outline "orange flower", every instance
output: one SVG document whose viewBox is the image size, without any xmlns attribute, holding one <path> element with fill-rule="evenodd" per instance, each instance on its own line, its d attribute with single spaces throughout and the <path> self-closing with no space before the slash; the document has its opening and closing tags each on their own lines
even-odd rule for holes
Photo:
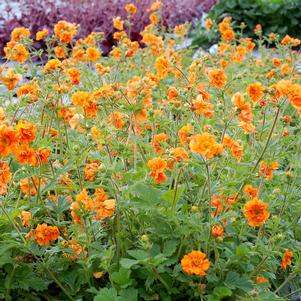
<svg viewBox="0 0 301 301">
<path fill-rule="evenodd" d="M 41 224 L 38 224 L 36 228 L 36 229 L 33 230 L 33 235 L 37 243 L 41 246 L 45 246 L 49 244 L 51 242 L 57 240 L 60 234 L 59 229 L 55 226 L 49 226 L 45 223 Z"/>
<path fill-rule="evenodd" d="M 224 232 L 224 228 L 222 226 L 214 225 L 212 227 L 211 233 L 212 231 L 212 235 L 215 237 L 218 237 L 222 235 Z"/>
<path fill-rule="evenodd" d="M 206 254 L 201 252 L 202 251 L 194 250 L 189 253 L 185 255 L 184 256 L 181 261 L 181 264 L 183 271 L 189 275 L 205 276 L 210 266 L 210 261 L 206 258 L 207 256 Z"/>
<path fill-rule="evenodd" d="M 84 169 L 85 177 L 86 180 L 90 181 L 94 181 L 96 175 L 96 171 L 97 172 L 99 168 L 99 164 L 95 162 L 91 162 L 93 163 L 87 164 L 86 165 Z"/>
<path fill-rule="evenodd" d="M 65 21 L 59 21 L 54 27 L 54 31 L 55 35 L 59 40 L 62 43 L 70 43 L 72 39 L 77 33 L 76 25 Z"/>
<path fill-rule="evenodd" d="M 42 188 L 46 185 L 45 184 L 44 180 L 34 176 L 30 178 L 25 178 L 20 180 L 20 186 L 21 192 L 25 194 L 26 195 L 34 196 L 37 194 L 37 190 L 39 187 Z"/>
<path fill-rule="evenodd" d="M 225 74 L 223 69 L 210 69 L 207 74 L 208 74 L 210 85 L 214 87 L 221 88 L 222 88 L 226 86 L 226 82 L 227 78 Z"/>
<path fill-rule="evenodd" d="M 190 124 L 188 124 L 184 126 L 179 130 L 178 135 L 179 138 L 181 143 L 185 145 L 188 145 L 188 139 L 189 141 L 188 135 L 191 131 L 192 129 L 192 125 Z"/>
<path fill-rule="evenodd" d="M 165 169 L 167 165 L 167 162 L 163 159 L 159 157 L 153 159 L 148 161 L 147 165 L 151 170 L 151 171 L 149 175 L 154 178 L 154 179 L 157 184 L 162 183 L 164 183 L 166 180 L 166 176 L 164 172 Z"/>
<path fill-rule="evenodd" d="M 196 112 L 197 115 L 203 114 L 206 117 L 210 118 L 214 115 L 213 106 L 208 100 L 204 100 L 203 96 L 202 95 L 198 95 L 196 99 L 192 101 L 192 110 Z"/>
<path fill-rule="evenodd" d="M 44 68 L 44 72 L 51 72 L 61 67 L 62 67 L 62 63 L 58 60 L 56 59 L 52 59 L 48 61 Z"/>
<path fill-rule="evenodd" d="M 279 166 L 278 162 L 273 162 L 269 165 L 267 165 L 267 163 L 263 161 L 262 162 L 259 169 L 260 173 L 264 175 L 265 176 L 267 180 L 271 180 L 273 177 L 273 171 L 278 169 L 279 167 Z"/>
<path fill-rule="evenodd" d="M 223 149 L 223 145 L 221 144 L 216 143 L 216 142 L 213 136 L 206 132 L 203 134 L 198 134 L 193 136 L 189 144 L 190 149 L 193 153 L 197 153 L 208 159 L 213 159 L 214 155 L 221 154 Z"/>
<path fill-rule="evenodd" d="M 261 226 L 261 225 L 265 224 L 266 220 L 269 218 L 270 214 L 267 209 L 269 204 L 265 204 L 260 200 L 256 197 L 253 198 L 253 199 L 245 204 L 243 211 L 245 216 L 248 220 L 248 224 L 253 227 Z"/>
<path fill-rule="evenodd" d="M 244 193 L 248 194 L 248 196 L 253 198 L 258 196 L 258 188 L 254 188 L 252 185 L 248 184 L 244 186 Z"/>
<path fill-rule="evenodd" d="M 28 227 L 29 225 L 29 221 L 31 220 L 32 216 L 32 214 L 28 211 L 22 210 L 20 216 L 21 221 L 24 227 Z"/>
<path fill-rule="evenodd" d="M 78 243 L 76 239 L 73 236 L 72 239 L 68 241 L 63 241 L 62 245 L 67 248 L 69 248 L 71 249 L 73 253 L 69 254 L 71 253 L 64 252 L 64 255 L 69 259 L 73 261 L 74 261 L 80 258 L 80 257 L 82 254 L 85 258 L 87 254 L 86 248 Z"/>
<path fill-rule="evenodd" d="M 5 125 L 0 125 L 0 155 L 2 156 L 6 156 L 10 154 L 11 152 L 15 150 L 16 145 L 18 141 L 18 137 L 16 131 L 12 128 Z"/>
<path fill-rule="evenodd" d="M 231 152 L 235 158 L 239 161 L 242 159 L 243 153 L 243 149 L 241 145 L 236 141 L 232 139 L 229 135 L 225 134 L 224 136 L 223 143 Z"/>
<path fill-rule="evenodd" d="M 110 72 L 111 69 L 108 65 L 107 67 L 101 64 L 97 63 L 95 65 L 96 72 L 101 75 L 104 75 Z"/>
<path fill-rule="evenodd" d="M 27 144 L 22 145 L 13 151 L 16 158 L 17 162 L 18 162 L 25 165 L 25 164 L 33 166 L 36 166 L 38 162 L 37 159 L 36 154 L 33 148 L 29 147 Z"/>
<path fill-rule="evenodd" d="M 261 276 L 257 276 L 256 278 L 256 282 L 259 283 L 267 283 L 270 281 L 266 278 Z"/>
<path fill-rule="evenodd" d="M 73 104 L 78 106 L 82 106 L 87 103 L 88 103 L 91 97 L 91 94 L 89 92 L 83 91 L 79 91 L 72 95 L 72 96 L 71 100 Z"/>
<path fill-rule="evenodd" d="M 222 34 L 222 38 L 226 41 L 231 41 L 235 38 L 235 34 L 233 30 L 232 29 L 229 29 L 225 30 Z"/>
<path fill-rule="evenodd" d="M 184 161 L 185 161 L 189 160 L 189 156 L 186 150 L 182 147 L 177 147 L 175 148 L 171 148 L 169 151 L 172 157 L 173 158 L 177 161 L 179 162 Z"/>
<path fill-rule="evenodd" d="M 19 121 L 16 127 L 17 134 L 20 142 L 23 143 L 28 144 L 34 141 L 35 138 L 36 126 L 32 123 L 24 121 L 26 122 Z"/>
<path fill-rule="evenodd" d="M 282 269 L 286 269 L 288 265 L 291 265 L 292 263 L 293 252 L 289 250 L 285 250 L 285 251 L 282 258 L 281 267 Z"/>
<path fill-rule="evenodd" d="M 301 40 L 292 38 L 288 35 L 287 35 L 282 39 L 281 44 L 285 45 L 296 46 L 300 45 L 300 41 Z"/>
<path fill-rule="evenodd" d="M 161 79 L 165 78 L 168 74 L 170 70 L 170 67 L 171 63 L 169 59 L 164 55 L 165 56 L 161 56 L 156 59 L 155 67 L 157 71 L 158 75 Z"/>
<path fill-rule="evenodd" d="M 160 144 L 165 142 L 169 139 L 168 135 L 164 133 L 159 133 L 161 134 L 154 135 L 152 141 L 152 145 L 154 148 L 157 154 L 163 154 L 164 152 L 164 151 L 160 145 Z"/>
<path fill-rule="evenodd" d="M 100 57 L 100 53 L 97 49 L 93 47 L 89 47 L 86 51 L 88 61 L 94 62 L 98 60 Z"/>
<path fill-rule="evenodd" d="M 16 44 L 10 49 L 9 50 L 6 46 L 4 49 L 7 59 L 12 60 L 14 60 L 20 63 L 22 63 L 26 61 L 28 57 L 29 54 L 27 50 L 23 44 Z"/>
<path fill-rule="evenodd" d="M 110 124 L 114 125 L 116 128 L 120 129 L 124 127 L 124 123 L 123 119 L 125 115 L 124 113 L 116 112 L 114 112 L 109 118 L 109 120 Z"/>
<path fill-rule="evenodd" d="M 75 68 L 69 68 L 65 70 L 65 71 L 68 76 L 68 77 L 72 84 L 77 85 L 80 83 L 80 71 Z"/>
<path fill-rule="evenodd" d="M 36 34 L 36 39 L 37 41 L 41 40 L 46 36 L 48 35 L 48 29 L 43 29 L 42 31 L 38 31 Z"/>
<path fill-rule="evenodd" d="M 125 5 L 125 7 L 124 7 L 128 14 L 133 15 L 137 12 L 137 8 L 134 4 L 130 3 L 130 4 Z"/>
<path fill-rule="evenodd" d="M 91 211 L 93 208 L 93 202 L 91 198 L 89 197 L 87 192 L 86 189 L 83 189 L 76 197 L 76 201 L 79 203 L 83 204 L 84 209 Z"/>
<path fill-rule="evenodd" d="M 31 103 L 32 103 L 38 100 L 38 98 L 37 94 L 38 88 L 36 84 L 26 84 L 18 88 L 17 95 L 19 98 L 23 96 L 29 97 Z"/>
<path fill-rule="evenodd" d="M 246 91 L 253 102 L 256 102 L 260 100 L 264 94 L 263 89 L 263 87 L 261 83 L 257 82 L 252 84 L 247 87 Z"/>
<path fill-rule="evenodd" d="M 12 175 L 10 172 L 9 167 L 5 162 L 1 161 L 0 162 L 0 195 L 5 195 L 7 192 L 7 188 L 8 184 L 10 181 L 12 177 Z"/>
<path fill-rule="evenodd" d="M 56 46 L 54 49 L 54 52 L 57 58 L 61 59 L 65 57 L 65 50 L 64 48 L 60 46 Z"/>
<path fill-rule="evenodd" d="M 207 30 L 211 29 L 212 25 L 212 20 L 209 18 L 207 18 L 205 22 L 205 27 Z"/>
<path fill-rule="evenodd" d="M 50 150 L 46 149 L 38 149 L 37 153 L 36 151 L 36 155 L 38 162 L 39 163 L 48 163 L 48 159 L 50 155 Z"/>
<path fill-rule="evenodd" d="M 116 201 L 113 199 L 107 199 L 103 201 L 99 201 L 99 197 L 97 202 L 96 202 L 94 206 L 95 214 L 95 219 L 98 220 L 99 220 L 112 216 L 113 212 L 114 213 L 116 205 Z"/>
<path fill-rule="evenodd" d="M 14 90 L 17 84 L 22 78 L 23 77 L 19 74 L 16 74 L 13 69 L 9 68 L 6 72 L 5 76 L 0 76 L 0 81 L 6 86 L 8 90 Z"/>
<path fill-rule="evenodd" d="M 124 20 L 123 22 L 119 16 L 113 19 L 113 25 L 115 29 L 119 30 L 123 30 Z"/>
<path fill-rule="evenodd" d="M 31 33 L 30 33 L 29 29 L 22 27 L 18 28 L 15 28 L 11 33 L 11 40 L 17 42 L 18 42 L 23 38 L 30 37 Z"/>
</svg>

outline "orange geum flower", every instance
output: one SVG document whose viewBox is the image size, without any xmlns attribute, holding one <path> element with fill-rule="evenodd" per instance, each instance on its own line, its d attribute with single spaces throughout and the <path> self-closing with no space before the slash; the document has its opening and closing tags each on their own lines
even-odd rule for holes
<svg viewBox="0 0 301 301">
<path fill-rule="evenodd" d="M 96 174 L 99 169 L 99 164 L 95 162 L 91 162 L 93 163 L 86 164 L 84 168 L 85 179 L 89 181 L 94 181 L 95 179 Z"/>
<path fill-rule="evenodd" d="M 286 269 L 288 265 L 291 265 L 292 263 L 293 252 L 289 250 L 285 250 L 285 251 L 282 258 L 281 267 L 282 269 Z"/>
<path fill-rule="evenodd" d="M 168 74 L 170 70 L 171 66 L 171 62 L 170 61 L 167 57 L 168 56 L 164 55 L 159 57 L 156 59 L 155 67 L 157 71 L 158 75 L 161 79 L 165 78 Z"/>
<path fill-rule="evenodd" d="M 222 236 L 222 235 L 224 232 L 224 228 L 221 226 L 217 225 L 213 225 L 211 231 L 213 236 L 216 237 Z"/>
<path fill-rule="evenodd" d="M 189 137 L 188 136 L 192 129 L 192 125 L 190 124 L 186 124 L 188 125 L 184 125 L 178 132 L 178 136 L 180 140 L 181 143 L 185 145 L 188 145 L 189 139 Z"/>
<path fill-rule="evenodd" d="M 104 75 L 110 72 L 111 70 L 112 69 L 108 66 L 105 66 L 101 64 L 97 63 L 95 65 L 96 72 L 101 75 Z"/>
<path fill-rule="evenodd" d="M 223 145 L 217 143 L 212 135 L 206 132 L 203 134 L 199 134 L 192 136 L 191 140 L 189 144 L 190 149 L 193 153 L 197 153 L 208 159 L 212 159 L 215 155 L 221 154 L 223 149 Z"/>
<path fill-rule="evenodd" d="M 189 156 L 186 150 L 182 147 L 175 147 L 177 148 L 173 148 L 169 149 L 169 151 L 172 157 L 173 158 L 177 161 L 179 162 L 184 161 L 185 161 L 189 160 Z"/>
<path fill-rule="evenodd" d="M 235 38 L 235 34 L 233 30 L 232 29 L 229 29 L 225 30 L 222 34 L 222 38 L 226 41 L 231 41 Z"/>
<path fill-rule="evenodd" d="M 49 149 L 38 149 L 38 151 L 36 153 L 37 160 L 39 164 L 44 164 L 48 163 L 48 161 L 50 154 L 51 153 Z"/>
<path fill-rule="evenodd" d="M 269 164 L 268 166 L 266 162 L 262 161 L 261 166 L 260 164 L 259 172 L 265 176 L 267 180 L 271 180 L 273 177 L 273 171 L 278 169 L 279 167 L 279 163 L 277 162 L 273 162 Z"/>
<path fill-rule="evenodd" d="M 30 37 L 31 34 L 29 29 L 22 27 L 18 27 L 20 28 L 15 28 L 11 33 L 11 40 L 17 42 L 18 42 L 23 38 Z"/>
<path fill-rule="evenodd" d="M 62 62 L 57 59 L 53 59 L 49 60 L 46 64 L 44 68 L 44 72 L 51 72 L 61 67 L 62 67 Z"/>
<path fill-rule="evenodd" d="M 227 77 L 226 76 L 223 69 L 209 69 L 207 75 L 208 73 L 209 81 L 210 85 L 217 88 L 222 88 L 226 86 Z"/>
<path fill-rule="evenodd" d="M 266 278 L 261 276 L 257 276 L 256 279 L 256 283 L 267 283 L 270 281 Z"/>
<path fill-rule="evenodd" d="M 12 175 L 9 169 L 9 165 L 2 161 L 0 161 L 0 195 L 5 195 L 7 192 L 8 184 L 10 181 L 12 177 Z"/>
<path fill-rule="evenodd" d="M 19 74 L 15 73 L 13 69 L 9 68 L 6 72 L 5 76 L 0 76 L 0 81 L 6 86 L 8 90 L 12 90 L 15 89 L 15 88 L 18 83 L 22 78 L 23 77 Z"/>
<path fill-rule="evenodd" d="M 71 42 L 72 39 L 77 33 L 76 25 L 65 21 L 59 21 L 54 27 L 54 31 L 55 35 L 59 40 L 60 42 L 65 43 L 67 44 Z"/>
<path fill-rule="evenodd" d="M 73 104 L 78 106 L 82 106 L 86 103 L 89 102 L 90 98 L 91 98 L 91 94 L 89 92 L 83 91 L 79 91 L 74 94 L 73 94 L 71 99 Z"/>
<path fill-rule="evenodd" d="M 164 151 L 160 145 L 162 143 L 166 142 L 169 138 L 167 134 L 165 133 L 159 133 L 161 134 L 154 135 L 152 141 L 152 145 L 157 153 L 159 154 L 163 154 L 164 152 Z"/>
<path fill-rule="evenodd" d="M 31 221 L 32 216 L 31 212 L 23 210 L 22 210 L 20 214 L 20 218 L 22 223 L 24 227 L 28 227 L 29 225 L 30 219 Z"/>
<path fill-rule="evenodd" d="M 248 220 L 248 224 L 253 227 L 255 227 L 263 225 L 269 217 L 270 215 L 269 211 L 267 210 L 268 206 L 269 205 L 264 203 L 256 197 L 254 197 L 254 198 L 246 203 L 243 209 L 244 214 L 245 216 Z"/>
<path fill-rule="evenodd" d="M 33 234 L 34 237 L 37 243 L 41 246 L 45 246 L 49 244 L 51 242 L 57 240 L 60 234 L 59 229 L 55 226 L 49 226 L 45 223 L 41 224 L 38 224 L 36 228 L 34 229 Z"/>
<path fill-rule="evenodd" d="M 34 196 L 37 194 L 37 190 L 39 187 L 42 188 L 45 186 L 45 182 L 44 180 L 37 177 L 33 176 L 34 177 L 21 179 L 19 183 L 20 185 L 21 192 L 25 194 L 26 195 Z"/>
<path fill-rule="evenodd" d="M 119 16 L 113 19 L 113 25 L 115 29 L 119 30 L 123 30 L 124 20 L 123 22 Z"/>
<path fill-rule="evenodd" d="M 165 169 L 167 165 L 167 162 L 163 159 L 159 157 L 153 159 L 148 161 L 147 165 L 151 170 L 151 171 L 149 175 L 154 178 L 154 179 L 157 184 L 162 183 L 164 183 L 166 180 L 166 176 L 164 172 Z"/>
<path fill-rule="evenodd" d="M 5 125 L 0 125 L 0 155 L 2 156 L 6 156 L 10 154 L 11 152 L 15 150 L 17 142 L 18 142 L 18 137 L 16 131 L 11 127 L 9 127 Z"/>
<path fill-rule="evenodd" d="M 54 49 L 54 52 L 57 58 L 61 59 L 65 57 L 65 50 L 64 48 L 60 46 L 56 46 Z"/>
<path fill-rule="evenodd" d="M 125 116 L 125 114 L 123 113 L 118 112 L 114 112 L 109 118 L 109 120 L 110 124 L 114 125 L 116 128 L 120 129 L 124 127 L 124 123 L 123 119 Z"/>
<path fill-rule="evenodd" d="M 206 254 L 198 250 L 194 250 L 189 253 L 185 255 L 184 256 L 181 261 L 181 264 L 183 271 L 189 275 L 205 276 L 210 266 L 210 261 L 206 258 L 207 256 Z"/>
<path fill-rule="evenodd" d="M 29 54 L 27 50 L 23 44 L 16 44 L 11 50 L 8 55 L 6 55 L 8 59 L 18 61 L 16 62 L 22 63 L 26 61 L 28 57 Z"/>
<path fill-rule="evenodd" d="M 130 3 L 130 4 L 125 5 L 125 7 L 124 7 L 128 14 L 133 15 L 137 12 L 137 8 L 134 4 Z"/>
<path fill-rule="evenodd" d="M 95 213 L 96 211 L 95 218 L 97 220 L 99 220 L 112 216 L 113 212 L 114 213 L 116 205 L 116 200 L 114 199 L 107 199 L 101 202 L 99 201 L 95 203 L 94 207 Z"/>
<path fill-rule="evenodd" d="M 196 112 L 197 115 L 201 115 L 202 114 L 206 117 L 211 118 L 214 114 L 213 106 L 208 100 L 204 100 L 202 95 L 198 95 L 197 98 L 192 101 L 192 110 Z"/>
<path fill-rule="evenodd" d="M 210 30 L 212 26 L 212 20 L 209 18 L 208 17 L 205 21 L 205 28 L 208 30 Z"/>
<path fill-rule="evenodd" d="M 93 203 L 92 199 L 89 196 L 86 189 L 83 189 L 76 197 L 76 201 L 84 205 L 84 209 L 91 211 L 93 208 Z"/>
<path fill-rule="evenodd" d="M 69 79 L 72 84 L 77 85 L 80 83 L 80 71 L 78 69 L 74 68 L 69 68 L 65 70 L 66 74 L 67 74 Z"/>
<path fill-rule="evenodd" d="M 253 102 L 257 102 L 258 101 L 263 97 L 264 93 L 264 88 L 261 83 L 257 82 L 252 84 L 247 87 L 246 91 Z"/>
<path fill-rule="evenodd" d="M 28 144 L 34 141 L 35 138 L 36 128 L 35 124 L 34 124 L 30 122 L 23 121 L 19 121 L 16 127 L 16 131 L 20 142 L 23 143 Z"/>
<path fill-rule="evenodd" d="M 245 185 L 243 190 L 248 196 L 253 198 L 258 196 L 258 188 L 254 188 L 252 185 L 248 184 L 246 185 Z"/>
<path fill-rule="evenodd" d="M 14 154 L 18 163 L 25 165 L 25 164 L 27 165 L 36 166 L 38 163 L 37 157 L 34 149 L 25 144 L 22 145 L 14 150 Z"/>
<path fill-rule="evenodd" d="M 28 96 L 30 100 L 31 103 L 36 102 L 38 98 L 37 94 L 38 90 L 38 86 L 35 84 L 26 84 L 18 88 L 17 95 L 19 98 L 23 96 Z"/>
<path fill-rule="evenodd" d="M 100 54 L 99 50 L 93 47 L 90 47 L 86 50 L 87 60 L 93 62 L 97 61 L 100 57 L 101 54 Z"/>
<path fill-rule="evenodd" d="M 242 159 L 243 153 L 243 149 L 241 145 L 236 141 L 232 139 L 229 135 L 225 134 L 223 139 L 223 143 L 226 148 L 230 150 L 234 157 L 239 161 Z"/>
<path fill-rule="evenodd" d="M 36 34 L 36 39 L 37 41 L 41 40 L 48 35 L 48 29 L 44 28 L 46 29 L 41 30 L 43 31 L 38 31 Z"/>
</svg>

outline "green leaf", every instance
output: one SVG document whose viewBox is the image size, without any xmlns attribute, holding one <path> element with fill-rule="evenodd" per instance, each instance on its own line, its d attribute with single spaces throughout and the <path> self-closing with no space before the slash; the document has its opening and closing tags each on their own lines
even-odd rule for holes
<svg viewBox="0 0 301 301">
<path fill-rule="evenodd" d="M 129 289 L 121 290 L 120 293 L 119 301 L 137 301 L 138 299 L 138 290 L 133 288 L 127 288 Z"/>
<path fill-rule="evenodd" d="M 230 296 L 232 295 L 232 291 L 228 288 L 224 286 L 220 286 L 222 287 L 218 287 L 214 288 L 213 293 L 215 296 L 219 298 L 219 300 L 223 298 L 223 297 Z"/>
<path fill-rule="evenodd" d="M 238 256 L 242 256 L 248 254 L 250 250 L 248 246 L 244 244 L 239 244 L 241 245 L 237 246 L 236 251 L 236 255 Z"/>
<path fill-rule="evenodd" d="M 164 255 L 169 256 L 170 256 L 175 252 L 179 242 L 176 240 L 169 240 L 164 243 L 163 251 Z"/>
<path fill-rule="evenodd" d="M 246 276 L 238 274 L 239 273 L 231 271 L 227 273 L 227 274 L 225 282 L 225 285 L 231 289 L 236 289 L 234 288 L 240 289 L 246 292 L 250 291 L 253 287 L 251 282 Z"/>
<path fill-rule="evenodd" d="M 128 250 L 127 253 L 132 257 L 138 260 L 143 260 L 148 258 L 149 257 L 148 253 L 142 250 Z"/>
<path fill-rule="evenodd" d="M 123 288 L 124 288 L 128 287 L 131 283 L 130 274 L 130 270 L 122 267 L 121 269 L 117 272 L 112 273 L 111 277 L 114 283 L 118 284 L 119 285 Z"/>
<path fill-rule="evenodd" d="M 94 301 L 119 301 L 119 299 L 117 295 L 117 291 L 113 288 L 104 288 L 100 290 L 97 296 L 94 297 Z"/>
<path fill-rule="evenodd" d="M 129 269 L 133 266 L 139 263 L 139 261 L 137 260 L 135 260 L 127 258 L 122 258 L 120 261 L 121 266 L 125 268 L 125 269 Z"/>
</svg>

